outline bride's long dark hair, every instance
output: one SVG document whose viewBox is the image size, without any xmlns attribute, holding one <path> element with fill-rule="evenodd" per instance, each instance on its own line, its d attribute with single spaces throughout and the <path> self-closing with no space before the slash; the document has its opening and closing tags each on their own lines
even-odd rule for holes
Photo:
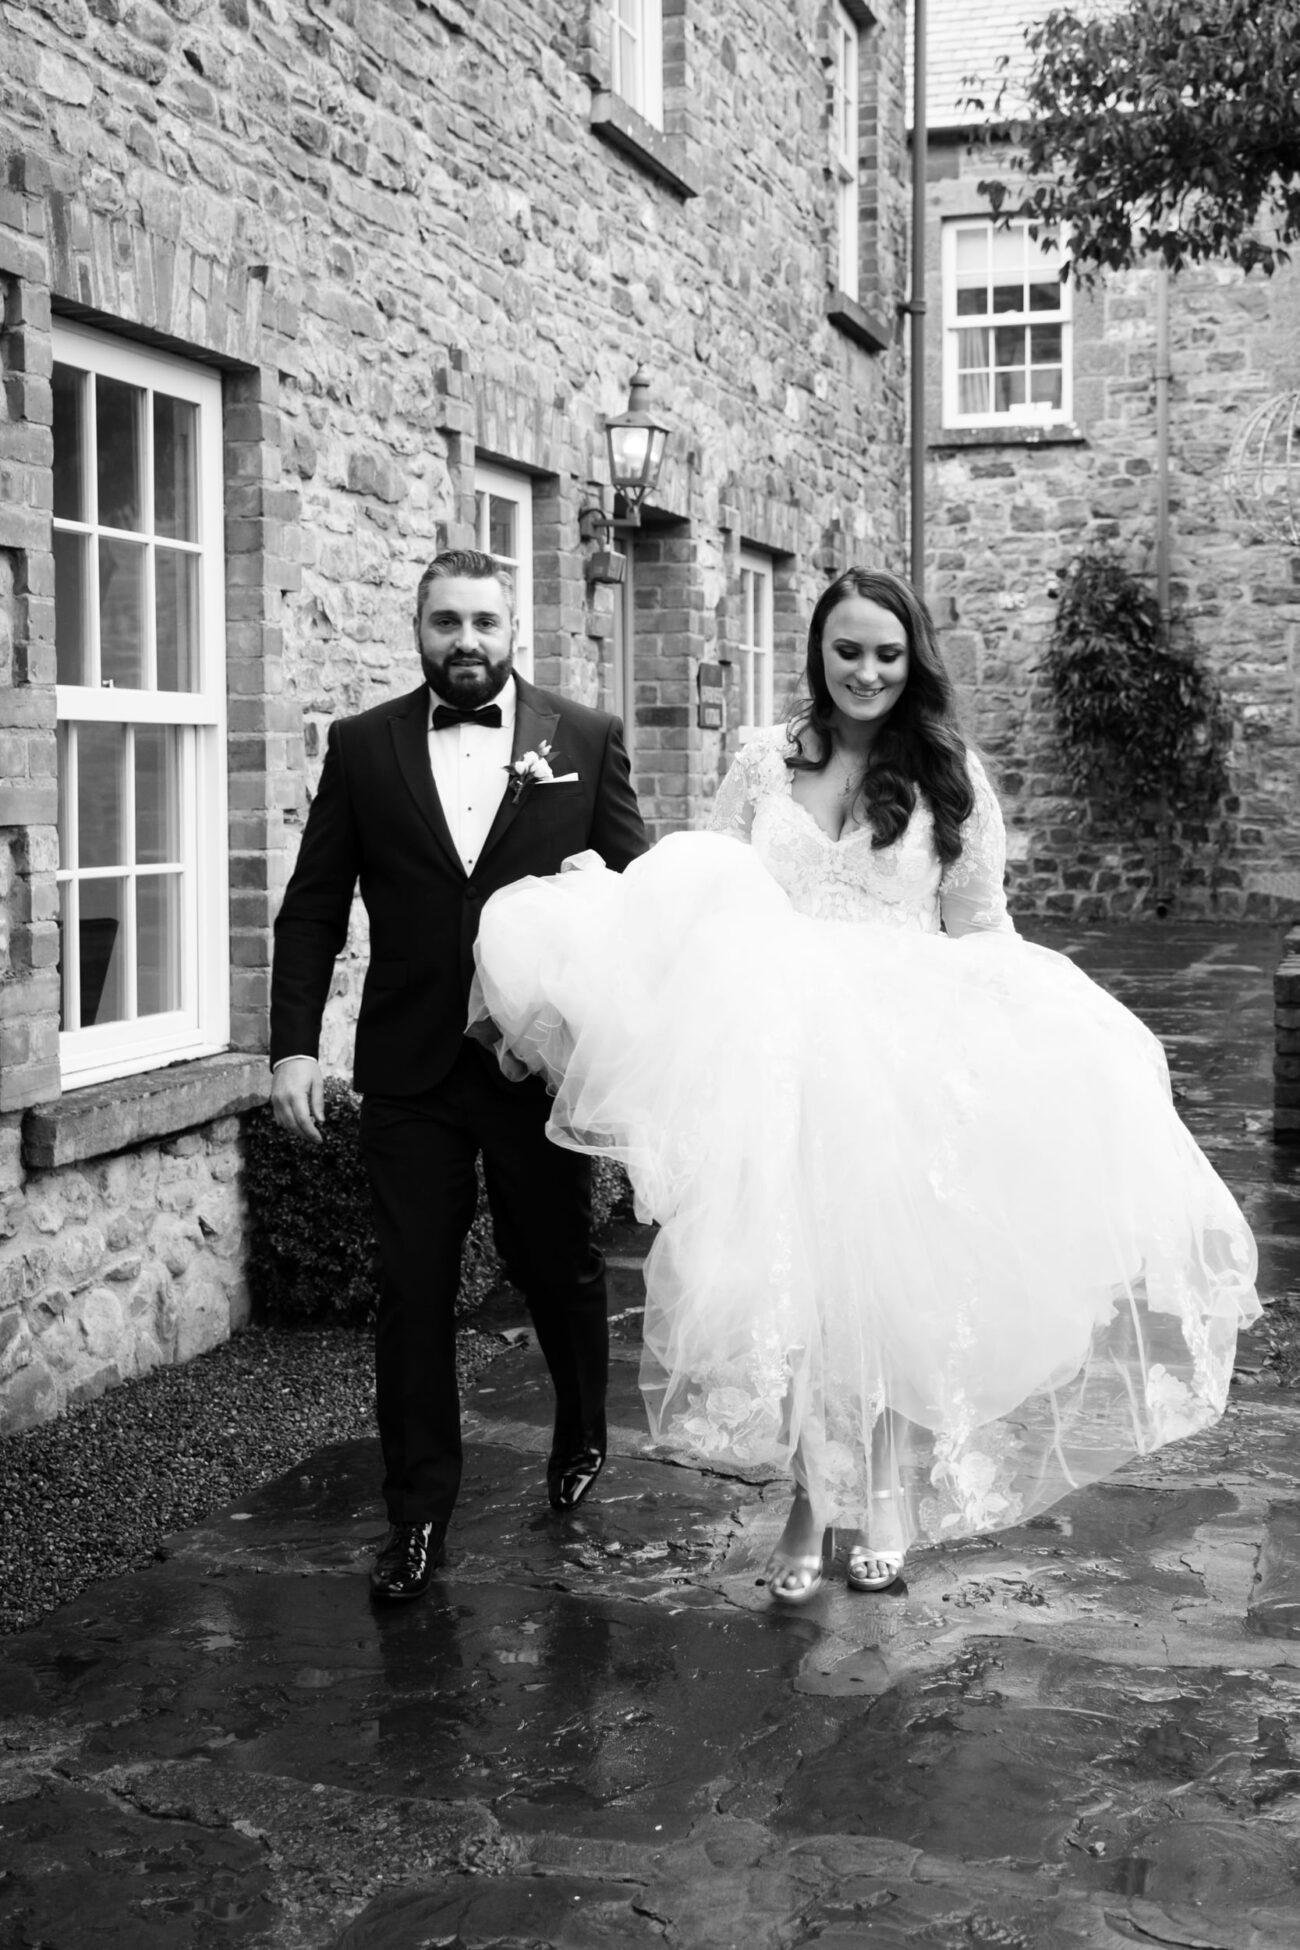
<svg viewBox="0 0 1300 1950">
<path fill-rule="evenodd" d="M 975 805 L 964 744 L 957 720 L 953 686 L 941 656 L 928 610 L 905 582 L 887 572 L 848 569 L 828 585 L 817 602 L 810 622 L 805 678 L 809 695 L 792 717 L 790 732 L 795 749 L 784 761 L 793 770 L 823 771 L 831 759 L 834 709 L 825 675 L 823 636 L 828 615 L 843 600 L 857 595 L 887 610 L 905 626 L 909 652 L 908 676 L 900 697 L 881 725 L 854 808 L 873 826 L 872 848 L 888 847 L 904 833 L 921 792 L 933 813 L 936 849 L 943 864 L 949 865 L 961 855 L 961 826 Z M 817 753 L 810 752 L 808 732 L 816 732 Z"/>
</svg>

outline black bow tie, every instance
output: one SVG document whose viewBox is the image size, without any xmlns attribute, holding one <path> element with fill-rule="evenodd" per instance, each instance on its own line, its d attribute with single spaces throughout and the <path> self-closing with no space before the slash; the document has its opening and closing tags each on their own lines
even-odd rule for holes
<svg viewBox="0 0 1300 1950">
<path fill-rule="evenodd" d="M 493 703 L 479 709 L 464 709 L 440 703 L 433 708 L 432 729 L 438 730 L 462 724 L 471 724 L 498 728 L 503 724 L 500 704 Z"/>
</svg>

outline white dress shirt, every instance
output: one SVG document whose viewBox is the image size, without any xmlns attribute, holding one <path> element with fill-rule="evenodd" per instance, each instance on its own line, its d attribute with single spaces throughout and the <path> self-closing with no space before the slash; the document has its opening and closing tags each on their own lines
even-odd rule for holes
<svg viewBox="0 0 1300 1950">
<path fill-rule="evenodd" d="M 427 739 L 431 774 L 455 847 L 468 876 L 473 871 L 508 786 L 518 699 L 513 673 L 492 702 L 500 706 L 501 726 L 464 723 L 433 731 L 433 711 L 440 700 L 429 691 Z M 562 861 L 561 872 L 579 868 L 604 868 L 600 853 L 588 848 Z M 559 775 L 560 784 L 579 779 L 576 771 Z M 299 1058 L 280 1057 L 272 1070 Z"/>
<path fill-rule="evenodd" d="M 501 727 L 463 723 L 435 731 L 432 726 L 433 711 L 438 699 L 430 691 L 428 745 L 431 774 L 454 844 L 468 875 L 473 871 L 505 793 L 512 754 L 517 698 L 513 674 L 492 702 L 500 705 Z"/>
</svg>

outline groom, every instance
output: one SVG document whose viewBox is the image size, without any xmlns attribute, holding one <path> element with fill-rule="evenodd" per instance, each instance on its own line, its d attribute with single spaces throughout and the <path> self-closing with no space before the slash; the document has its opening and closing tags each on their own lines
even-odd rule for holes
<svg viewBox="0 0 1300 1950">
<path fill-rule="evenodd" d="M 539 1078 L 507 1083 L 492 1055 L 464 1034 L 481 904 L 497 889 L 526 875 L 555 875 L 567 857 L 592 848 L 618 870 L 647 847 L 617 719 L 529 685 L 513 669 L 517 628 L 508 573 L 478 550 L 445 550 L 428 564 L 418 586 L 414 629 L 424 680 L 413 692 L 331 726 L 322 774 L 275 929 L 271 1003 L 272 1110 L 281 1126 L 319 1143 L 324 1089 L 316 1055 L 322 1014 L 358 884 L 369 917 L 370 955 L 356 1031 L 354 1081 L 362 1095 L 361 1146 L 369 1176 L 381 1272 L 376 1341 L 377 1409 L 390 1531 L 370 1577 L 373 1595 L 384 1602 L 420 1596 L 439 1564 L 462 1469 L 454 1318 L 462 1246 L 476 1209 L 475 1160 L 481 1155 L 495 1230 L 512 1278 L 523 1288 L 557 1399 L 546 1485 L 553 1508 L 578 1505 L 604 1464 L 608 1339 L 603 1259 L 590 1242 L 590 1161 L 545 1138 L 549 1099 Z M 536 776 L 528 755 L 542 755 L 553 777 Z"/>
</svg>

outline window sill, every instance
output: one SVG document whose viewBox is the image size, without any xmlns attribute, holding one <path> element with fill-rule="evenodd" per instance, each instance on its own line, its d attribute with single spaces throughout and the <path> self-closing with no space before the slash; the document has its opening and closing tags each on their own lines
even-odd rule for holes
<svg viewBox="0 0 1300 1950">
<path fill-rule="evenodd" d="M 1088 444 L 1087 438 L 1076 426 L 1064 423 L 1050 424 L 1013 423 L 1005 426 L 946 429 L 936 434 L 926 443 L 930 451 L 998 447 L 1080 446 Z"/>
<path fill-rule="evenodd" d="M 115 1153 L 140 1143 L 166 1139 L 197 1126 L 250 1109 L 266 1101 L 268 1091 L 266 1057 L 229 1052 L 74 1090 L 57 1102 L 31 1107 L 23 1118 L 23 1161 L 28 1169 L 49 1169 Z"/>
<path fill-rule="evenodd" d="M 679 138 L 667 136 L 634 110 L 618 96 L 608 91 L 598 91 L 592 100 L 590 126 L 598 138 L 631 158 L 645 171 L 686 200 L 699 194 L 699 184 L 687 173 L 684 146 Z"/>
<path fill-rule="evenodd" d="M 855 299 L 835 288 L 828 299 L 827 316 L 830 322 L 845 335 L 872 352 L 881 352 L 889 347 L 893 335 L 888 323 L 877 315 L 869 312 Z"/>
</svg>

